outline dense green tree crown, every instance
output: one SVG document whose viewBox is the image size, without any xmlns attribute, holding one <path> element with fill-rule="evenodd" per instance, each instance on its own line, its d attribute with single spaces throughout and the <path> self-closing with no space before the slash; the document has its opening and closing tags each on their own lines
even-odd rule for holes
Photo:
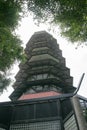
<svg viewBox="0 0 87 130">
<path fill-rule="evenodd" d="M 21 43 L 22 43 L 20 39 L 18 37 L 14 32 L 18 25 L 18 23 L 21 18 L 21 14 L 23 13 L 22 8 L 23 8 L 21 3 L 15 0 L 0 0 L 0 71 L 4 72 L 2 73 L 4 74 L 0 73 L 0 91 L 1 93 L 8 84 L 9 82 L 9 80 L 5 75 L 6 70 L 13 64 L 15 60 L 19 60 L 23 59 L 24 55 L 23 54 L 23 48 L 21 47 Z"/>
<path fill-rule="evenodd" d="M 45 20 L 49 20 L 50 18 L 51 22 L 56 23 L 56 25 L 60 25 L 61 29 L 61 31 L 62 35 L 66 36 L 70 40 L 72 41 L 70 42 L 75 42 L 79 41 L 82 42 L 86 42 L 87 40 L 87 0 L 29 0 L 28 3 L 28 9 L 34 13 L 36 19 L 38 19 L 40 21 L 44 19 Z"/>
<path fill-rule="evenodd" d="M 2 28 L 1 26 L 0 31 L 0 70 L 5 71 L 5 69 L 10 67 L 14 62 L 17 58 L 19 61 L 22 57 L 22 52 L 23 48 L 21 46 L 21 40 L 18 39 L 17 36 L 13 35 L 9 29 L 7 28 Z"/>
<path fill-rule="evenodd" d="M 0 72 L 0 93 L 2 93 L 5 88 L 6 90 L 7 86 L 8 84 L 9 86 L 10 80 L 9 78 L 6 78 L 5 74 L 1 74 Z"/>
<path fill-rule="evenodd" d="M 16 27 L 18 26 L 18 23 L 21 17 L 20 12 L 22 12 L 22 8 L 23 8 L 21 3 L 15 0 L 0 0 L 0 69 L 1 71 L 5 71 L 5 69 L 10 67 L 16 59 L 21 59 L 22 57 L 23 52 L 23 48 L 21 46 L 22 41 L 21 43 L 21 41 L 14 32 Z"/>
<path fill-rule="evenodd" d="M 18 21 L 19 21 L 21 17 L 20 12 L 22 12 L 22 8 L 21 4 L 16 4 L 18 3 L 14 0 L 0 0 L 0 27 L 6 26 L 4 27 L 8 26 L 10 29 L 14 29 L 17 25 L 18 27 Z"/>
</svg>

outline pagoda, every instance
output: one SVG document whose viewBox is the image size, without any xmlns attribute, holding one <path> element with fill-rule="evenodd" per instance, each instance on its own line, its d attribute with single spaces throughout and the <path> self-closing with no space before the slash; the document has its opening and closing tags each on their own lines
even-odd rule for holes
<svg viewBox="0 0 87 130">
<path fill-rule="evenodd" d="M 25 64 L 20 63 L 22 64 L 19 65 L 20 69 L 20 70 L 16 76 L 16 81 L 13 86 L 14 88 L 14 90 L 10 97 L 12 101 L 13 100 L 18 100 L 29 99 L 32 97 L 36 98 L 41 95 L 41 96 L 44 95 L 46 96 L 51 94 L 52 95 L 56 95 L 64 93 L 69 93 L 74 91 L 74 87 L 72 87 L 73 79 L 70 75 L 70 69 L 66 67 L 65 62 L 65 58 L 63 58 L 61 50 L 59 49 L 59 45 L 57 44 L 57 40 L 51 35 L 44 31 L 40 31 L 35 33 L 34 34 L 29 41 L 26 46 L 25 53 L 27 57 Z"/>
</svg>

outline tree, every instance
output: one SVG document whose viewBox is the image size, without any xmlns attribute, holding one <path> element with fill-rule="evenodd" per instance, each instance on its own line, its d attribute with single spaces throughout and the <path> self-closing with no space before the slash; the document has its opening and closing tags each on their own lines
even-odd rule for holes
<svg viewBox="0 0 87 130">
<path fill-rule="evenodd" d="M 21 15 L 23 10 L 22 7 L 21 3 L 19 3 L 15 0 L 0 0 L 0 27 L 7 27 L 12 30 L 16 30 L 15 29 L 18 25 L 19 20 L 20 20 L 22 15 Z"/>
<path fill-rule="evenodd" d="M 11 67 L 11 66 L 14 62 L 16 60 L 22 60 L 24 57 L 23 52 L 23 48 L 21 46 L 22 41 L 21 41 L 15 33 L 15 27 L 16 29 L 19 24 L 18 23 L 22 16 L 23 11 L 22 4 L 17 2 L 16 0 L 0 0 L 0 73 L 1 71 L 0 76 L 0 91 L 1 93 L 8 84 L 9 83 L 9 79 L 6 76 L 5 74 L 7 69 Z"/>
<path fill-rule="evenodd" d="M 23 48 L 21 46 L 21 40 L 16 37 L 18 36 L 13 35 L 8 28 L 0 28 L 0 69 L 1 71 L 5 71 L 7 69 L 5 68 L 10 68 L 10 67 L 14 62 L 16 59 L 19 60 L 21 60 L 23 56 L 22 57 L 23 51 L 22 53 Z"/>
<path fill-rule="evenodd" d="M 10 67 L 16 59 L 21 59 L 22 57 L 23 51 L 23 47 L 22 49 L 21 44 L 22 42 L 14 32 L 18 25 L 18 23 L 21 18 L 22 10 L 23 10 L 22 7 L 21 3 L 19 3 L 15 0 L 1 0 L 0 3 L 0 69 L 1 71 L 5 71 L 5 69 Z"/>
<path fill-rule="evenodd" d="M 29 11 L 33 12 L 34 16 L 34 18 L 39 20 L 40 21 L 45 20 L 45 21 L 50 19 L 51 23 L 55 23 L 55 24 L 60 26 L 61 30 L 61 34 L 66 37 L 72 42 L 80 42 L 85 43 L 87 40 L 87 0 L 41 0 L 43 1 L 39 0 L 28 0 L 28 7 Z"/>
<path fill-rule="evenodd" d="M 5 76 L 5 74 L 0 73 L 0 93 L 4 92 L 2 91 L 6 89 L 10 82 L 10 79 Z"/>
</svg>

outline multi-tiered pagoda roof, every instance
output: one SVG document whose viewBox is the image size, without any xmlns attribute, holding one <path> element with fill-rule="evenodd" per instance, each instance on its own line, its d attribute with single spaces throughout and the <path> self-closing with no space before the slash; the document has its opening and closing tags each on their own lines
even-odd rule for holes
<svg viewBox="0 0 87 130">
<path fill-rule="evenodd" d="M 57 40 L 51 35 L 48 33 L 44 31 L 40 31 L 33 34 L 33 35 L 27 44 L 26 47 L 25 51 L 27 58 L 26 62 L 23 65 L 22 62 L 19 66 L 20 69 L 18 73 L 15 78 L 16 78 L 16 81 L 13 86 L 15 90 L 14 91 L 11 95 L 10 97 L 12 100 L 16 100 L 21 98 L 24 95 L 29 94 L 33 94 L 37 93 L 44 92 L 54 91 L 58 93 L 65 93 L 72 92 L 74 91 L 74 87 L 72 87 L 73 82 L 73 78 L 70 75 L 70 69 L 66 67 L 65 60 L 66 59 L 62 56 L 62 52 L 59 48 L 59 45 L 57 44 Z"/>
</svg>

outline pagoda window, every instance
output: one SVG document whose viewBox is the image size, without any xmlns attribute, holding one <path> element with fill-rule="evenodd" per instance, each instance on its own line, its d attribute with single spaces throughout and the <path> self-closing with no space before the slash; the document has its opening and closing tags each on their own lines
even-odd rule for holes
<svg viewBox="0 0 87 130">
<path fill-rule="evenodd" d="M 34 75 L 28 78 L 28 81 L 33 81 L 41 79 L 47 79 L 48 78 L 48 74 L 44 73 L 46 74 L 42 74 Z"/>
<path fill-rule="evenodd" d="M 42 79 L 43 75 L 42 77 L 42 74 L 37 75 L 37 79 L 36 77 L 37 80 Z"/>
<path fill-rule="evenodd" d="M 49 76 L 49 73 L 47 78 L 54 78 L 54 75 L 50 74 Z"/>
<path fill-rule="evenodd" d="M 51 74 L 43 73 L 45 74 L 40 74 L 34 75 L 28 78 L 28 81 L 33 81 L 43 79 L 55 78 L 59 80 L 61 79 Z"/>
<path fill-rule="evenodd" d="M 48 74 L 44 73 L 46 74 L 38 74 L 37 76 L 37 80 L 40 79 L 46 79 L 48 76 Z"/>
<path fill-rule="evenodd" d="M 38 85 L 36 89 L 38 91 L 42 91 L 42 86 L 40 85 Z"/>
<path fill-rule="evenodd" d="M 48 75 L 49 74 L 43 74 L 43 79 L 46 79 Z"/>
<path fill-rule="evenodd" d="M 36 92 L 31 88 L 30 90 L 30 88 L 26 90 L 25 94 L 34 93 Z"/>
<path fill-rule="evenodd" d="M 36 79 L 36 75 L 32 75 L 34 76 L 29 77 L 28 80 L 29 81 L 35 81 Z"/>
</svg>

